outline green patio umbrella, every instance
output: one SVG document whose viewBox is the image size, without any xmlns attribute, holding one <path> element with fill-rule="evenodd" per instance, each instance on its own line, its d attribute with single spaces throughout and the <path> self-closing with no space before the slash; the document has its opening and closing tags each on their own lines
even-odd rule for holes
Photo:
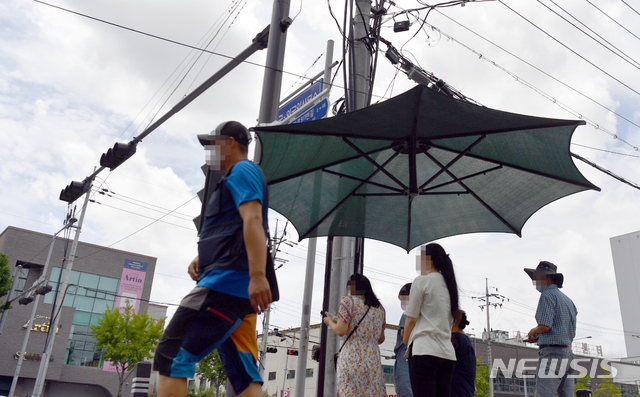
<svg viewBox="0 0 640 397">
<path fill-rule="evenodd" d="M 326 119 L 304 123 L 253 128 L 261 142 L 260 163 L 269 184 L 270 207 L 289 219 L 298 231 L 300 238 L 327 236 L 353 236 L 381 240 L 409 250 L 421 244 L 451 235 L 479 232 L 505 232 L 519 235 L 526 220 L 543 206 L 562 197 L 588 189 L 600 190 L 580 173 L 571 159 L 569 148 L 572 134 L 581 121 L 542 118 L 503 112 L 447 97 L 423 86 L 417 86 L 401 95 L 361 110 Z"/>
</svg>

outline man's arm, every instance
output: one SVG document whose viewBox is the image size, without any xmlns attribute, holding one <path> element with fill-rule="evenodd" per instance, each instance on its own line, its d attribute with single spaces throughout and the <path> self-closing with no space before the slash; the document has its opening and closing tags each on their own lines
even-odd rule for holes
<svg viewBox="0 0 640 397">
<path fill-rule="evenodd" d="M 272 300 L 271 291 L 266 275 L 266 266 L 267 256 L 266 238 L 263 226 L 262 210 L 262 206 L 259 200 L 254 200 L 242 203 L 239 207 L 239 212 L 243 222 L 243 234 L 244 242 L 248 257 L 250 281 L 248 291 L 251 304 L 255 312 L 260 313 L 266 309 Z"/>
<path fill-rule="evenodd" d="M 530 330 L 528 334 L 528 338 L 527 338 L 526 342 L 532 343 L 536 340 L 535 336 L 549 331 L 551 328 L 545 325 L 538 324 L 538 325 Z"/>
</svg>

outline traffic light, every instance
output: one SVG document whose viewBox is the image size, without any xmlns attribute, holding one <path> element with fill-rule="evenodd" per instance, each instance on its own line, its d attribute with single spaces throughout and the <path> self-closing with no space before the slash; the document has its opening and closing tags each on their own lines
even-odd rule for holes
<svg viewBox="0 0 640 397">
<path fill-rule="evenodd" d="M 18 300 L 18 303 L 21 305 L 27 305 L 32 302 L 34 301 L 33 291 L 30 292 Z"/>
<path fill-rule="evenodd" d="M 49 284 L 45 284 L 47 285 L 42 285 L 38 287 L 35 291 L 36 294 L 44 295 L 48 293 L 52 290 L 52 286 Z"/>
<path fill-rule="evenodd" d="M 52 286 L 48 284 L 48 280 L 41 276 L 41 277 L 37 279 L 29 289 L 25 291 L 23 296 L 17 302 L 22 305 L 26 305 L 34 301 L 34 295 L 39 294 L 44 295 L 48 293 L 52 290 Z"/>
<path fill-rule="evenodd" d="M 100 165 L 104 167 L 110 168 L 110 170 L 113 170 L 119 166 L 136 152 L 137 143 L 136 141 L 132 141 L 128 143 L 115 143 L 113 148 L 107 150 L 107 152 L 102 154 L 100 160 Z"/>
<path fill-rule="evenodd" d="M 60 200 L 70 203 L 74 202 L 76 200 L 86 192 L 88 191 L 91 185 L 90 181 L 85 180 L 84 182 L 73 181 L 62 190 L 59 197 Z"/>
<path fill-rule="evenodd" d="M 273 347 L 267 347 L 267 353 L 277 353 L 277 348 Z"/>
<path fill-rule="evenodd" d="M 319 362 L 320 360 L 320 345 L 317 345 L 317 344 L 312 347 L 311 358 L 313 360 Z"/>
<path fill-rule="evenodd" d="M 288 349 L 287 351 L 287 355 L 299 356 L 298 355 L 298 351 L 294 349 Z"/>
</svg>

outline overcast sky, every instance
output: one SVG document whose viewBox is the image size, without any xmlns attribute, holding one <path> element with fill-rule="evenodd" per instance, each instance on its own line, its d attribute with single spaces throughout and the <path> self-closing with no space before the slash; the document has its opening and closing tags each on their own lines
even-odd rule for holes
<svg viewBox="0 0 640 397">
<path fill-rule="evenodd" d="M 13 226 L 51 234 L 60 229 L 68 207 L 57 196 L 72 180 L 82 181 L 99 163 L 100 155 L 117 141 L 126 142 L 143 130 L 153 116 L 164 114 L 180 99 L 250 44 L 252 38 L 270 22 L 272 1 L 188 1 L 184 2 L 52 0 L 48 2 L 4 0 L 0 4 L 0 229 Z M 564 12 L 548 0 L 523 2 L 514 0 L 476 2 L 431 11 L 423 26 L 426 11 L 392 14 L 422 7 L 418 0 L 395 0 L 381 33 L 410 59 L 486 107 L 531 115 L 588 121 L 574 133 L 570 150 L 636 183 L 640 183 L 640 143 L 639 14 L 623 2 L 610 0 L 563 0 Z M 607 358 L 626 355 L 609 238 L 640 230 L 639 191 L 579 162 L 576 167 L 602 191 L 588 191 L 564 198 L 541 209 L 526 224 L 521 235 L 479 234 L 450 237 L 439 241 L 453 258 L 462 295 L 461 305 L 469 313 L 471 333 L 482 333 L 487 317 L 472 297 L 484 295 L 486 278 L 491 289 L 510 299 L 490 312 L 492 329 L 526 332 L 535 325 L 533 317 L 539 295 L 522 269 L 546 260 L 554 262 L 565 275 L 565 291 L 579 307 L 577 338 L 592 336 L 588 343 L 601 346 Z M 220 122 L 233 119 L 254 127 L 258 114 L 266 50 L 256 54 L 139 144 L 137 154 L 115 171 L 100 173 L 94 187 L 108 189 L 111 195 L 93 194 L 80 240 L 158 257 L 151 299 L 155 302 L 174 305 L 194 286 L 185 269 L 196 253 L 196 233 L 191 220 L 200 211 L 196 192 L 203 187 L 203 151 L 195 136 L 213 130 Z M 309 77 L 322 71 L 327 39 L 335 40 L 334 59 L 341 59 L 341 35 L 325 1 L 292 0 L 290 16 L 295 20 L 288 33 L 283 82 L 283 97 L 300 83 L 299 75 Z M 396 291 L 415 277 L 415 254 L 387 244 L 366 240 L 365 271 L 387 310 L 387 323 L 396 324 L 401 314 Z M 283 328 L 299 326 L 306 246 L 304 241 L 294 247 L 284 246 L 280 257 L 288 261 L 278 272 L 283 299 L 274 306 L 271 325 Z M 410 89 L 415 84 L 380 55 L 372 101 L 382 101 Z M 311 323 L 320 322 L 325 239 L 319 239 Z M 393 21 L 411 20 L 409 32 L 393 33 Z M 343 23 L 343 1 L 329 1 L 337 20 Z M 343 95 L 341 71 L 331 96 L 332 103 Z M 285 218 L 273 213 L 271 228 L 282 230 Z M 210 50 L 216 54 L 196 52 L 180 43 Z M 567 21 L 606 44 L 612 51 L 594 41 Z M 289 239 L 298 241 L 294 228 L 288 226 Z"/>
</svg>

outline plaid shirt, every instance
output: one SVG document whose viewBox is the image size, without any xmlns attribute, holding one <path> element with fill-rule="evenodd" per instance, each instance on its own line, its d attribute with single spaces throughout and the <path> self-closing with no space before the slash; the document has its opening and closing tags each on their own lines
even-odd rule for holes
<svg viewBox="0 0 640 397">
<path fill-rule="evenodd" d="M 549 331 L 540 334 L 538 341 L 538 345 L 571 345 L 575 335 L 577 310 L 572 300 L 559 290 L 556 284 L 551 284 L 544 289 L 539 300 L 535 316 L 536 321 L 540 325 L 544 325 L 550 327 Z"/>
</svg>

